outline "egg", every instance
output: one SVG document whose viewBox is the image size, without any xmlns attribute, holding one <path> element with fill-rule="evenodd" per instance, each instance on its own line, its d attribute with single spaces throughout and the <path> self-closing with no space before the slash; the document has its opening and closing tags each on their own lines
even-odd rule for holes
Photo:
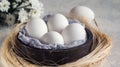
<svg viewBox="0 0 120 67">
<path fill-rule="evenodd" d="M 67 27 L 69 23 L 67 19 L 64 15 L 60 14 L 56 14 L 52 15 L 51 17 L 49 17 L 47 25 L 48 25 L 48 27 L 49 31 L 53 31 L 62 32 L 63 29 Z"/>
<path fill-rule="evenodd" d="M 73 23 L 68 26 L 63 30 L 62 34 L 64 41 L 65 44 L 68 44 L 74 41 L 81 40 L 85 40 L 86 38 L 86 33 L 85 29 L 81 24 L 77 23 Z"/>
<path fill-rule="evenodd" d="M 25 27 L 26 30 L 28 35 L 32 37 L 40 39 L 44 34 L 48 32 L 47 26 L 44 21 L 40 18 L 38 17 L 34 17 L 36 18 L 32 18 L 30 21 L 30 22 L 27 23 Z"/>
<path fill-rule="evenodd" d="M 84 6 L 77 6 L 71 9 L 73 10 L 70 11 L 70 15 L 71 17 L 79 19 L 81 22 L 89 22 L 90 23 L 94 20 L 95 16 L 94 12 L 89 8 Z"/>
<path fill-rule="evenodd" d="M 41 41 L 48 44 L 59 44 L 64 45 L 64 41 L 62 35 L 57 32 L 53 31 L 51 31 L 47 33 L 43 36 L 42 35 Z"/>
</svg>

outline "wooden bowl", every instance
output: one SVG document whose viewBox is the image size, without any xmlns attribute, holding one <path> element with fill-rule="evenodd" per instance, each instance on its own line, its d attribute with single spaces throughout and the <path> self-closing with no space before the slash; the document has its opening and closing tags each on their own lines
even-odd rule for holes
<svg viewBox="0 0 120 67">
<path fill-rule="evenodd" d="M 24 60 L 28 61 L 33 64 L 42 65 L 52 66 L 56 66 L 65 64 L 77 61 L 79 59 L 90 53 L 91 46 L 93 41 L 93 37 L 92 32 L 88 29 L 87 28 L 85 29 L 87 33 L 87 39 L 86 43 L 83 44 L 78 46 L 66 49 L 54 49 L 56 50 L 50 49 L 41 49 L 33 47 L 26 45 L 17 38 L 17 37 L 16 35 L 15 44 L 16 42 L 15 49 L 15 53 L 19 56 L 23 58 L 24 58 Z"/>
</svg>

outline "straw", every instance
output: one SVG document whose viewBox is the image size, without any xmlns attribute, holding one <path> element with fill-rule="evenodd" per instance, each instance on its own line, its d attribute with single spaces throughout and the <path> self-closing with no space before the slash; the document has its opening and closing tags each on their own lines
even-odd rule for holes
<svg viewBox="0 0 120 67">
<path fill-rule="evenodd" d="M 111 47 L 111 41 L 110 37 L 103 33 L 99 30 L 92 27 L 89 23 L 85 22 L 84 23 L 86 27 L 87 28 L 92 32 L 93 36 L 93 43 L 91 49 L 91 53 L 76 61 L 71 63 L 68 63 L 63 65 L 59 65 L 56 67 L 94 67 L 99 66 L 99 65 L 105 57 L 109 54 Z M 17 47 L 14 46 L 18 44 L 15 43 L 15 37 L 19 31 L 21 27 L 25 25 L 27 23 L 20 23 L 22 24 L 18 24 L 14 29 L 10 35 L 6 38 L 2 45 L 1 50 L 1 58 L 2 62 L 5 67 L 51 67 L 49 66 L 41 66 L 33 64 L 25 60 L 24 59 L 24 58 L 18 56 L 15 52 L 15 51 L 19 51 L 20 50 L 15 50 L 13 49 Z M 36 61 L 35 60 L 31 58 L 31 59 L 28 60 Z"/>
</svg>

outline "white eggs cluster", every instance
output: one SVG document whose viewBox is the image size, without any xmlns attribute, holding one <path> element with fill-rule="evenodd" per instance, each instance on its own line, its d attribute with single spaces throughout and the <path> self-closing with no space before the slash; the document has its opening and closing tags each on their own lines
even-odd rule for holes
<svg viewBox="0 0 120 67">
<path fill-rule="evenodd" d="M 32 18 L 30 22 L 26 24 L 25 28 L 29 36 L 34 37 L 45 43 L 52 44 L 62 44 L 62 45 L 71 43 L 72 42 L 78 40 L 85 40 L 86 38 L 86 32 L 83 26 L 79 23 L 71 23 L 70 25 L 69 21 L 64 15 L 60 14 L 55 14 L 53 15 L 52 15 L 49 17 L 47 22 L 45 24 L 45 20 L 44 22 L 41 18 Z"/>
</svg>

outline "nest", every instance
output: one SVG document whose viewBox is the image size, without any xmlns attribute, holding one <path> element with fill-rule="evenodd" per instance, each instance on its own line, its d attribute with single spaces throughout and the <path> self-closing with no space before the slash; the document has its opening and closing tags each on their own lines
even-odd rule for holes
<svg viewBox="0 0 120 67">
<path fill-rule="evenodd" d="M 93 36 L 93 40 L 91 50 L 91 52 L 87 55 L 81 58 L 74 62 L 61 65 L 56 66 L 58 67 L 94 67 L 98 66 L 105 57 L 109 54 L 111 47 L 111 41 L 110 37 L 103 33 L 98 29 L 93 28 L 89 23 L 85 22 L 83 23 L 85 24 L 87 29 L 88 29 L 92 32 Z M 22 24 L 18 24 L 14 29 L 10 35 L 6 38 L 2 45 L 1 52 L 1 58 L 2 62 L 5 67 L 50 67 L 52 66 L 39 65 L 33 64 L 25 60 L 23 60 L 25 59 L 19 56 L 15 53 L 14 48 L 17 48 L 14 46 L 18 44 L 15 43 L 15 40 L 16 36 L 19 31 L 19 29 L 23 26 L 24 26 L 25 23 L 20 23 Z M 29 59 L 32 61 L 34 61 L 34 59 Z M 37 61 L 36 63 L 38 63 Z"/>
</svg>

